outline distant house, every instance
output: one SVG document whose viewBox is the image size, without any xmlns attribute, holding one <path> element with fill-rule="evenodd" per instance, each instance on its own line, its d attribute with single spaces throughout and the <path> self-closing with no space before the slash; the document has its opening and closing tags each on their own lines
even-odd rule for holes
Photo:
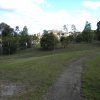
<svg viewBox="0 0 100 100">
<path fill-rule="evenodd" d="M 60 37 L 64 36 L 65 37 L 69 36 L 71 34 L 67 32 L 63 32 L 62 30 L 48 30 L 48 33 L 52 33 L 51 32 L 57 36 L 59 40 L 60 38 Z"/>
<path fill-rule="evenodd" d="M 40 33 L 36 33 L 38 34 L 31 35 L 31 44 L 34 45 L 34 46 L 39 44 L 40 43 L 41 35 Z"/>
</svg>

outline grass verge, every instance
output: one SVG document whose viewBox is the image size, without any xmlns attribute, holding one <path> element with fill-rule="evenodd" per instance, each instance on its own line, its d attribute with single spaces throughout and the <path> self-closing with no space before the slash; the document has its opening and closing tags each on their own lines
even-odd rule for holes
<svg viewBox="0 0 100 100">
<path fill-rule="evenodd" d="M 82 82 L 82 93 L 85 100 L 100 100 L 100 52 L 97 57 L 94 59 L 88 62 L 85 67 Z"/>
<path fill-rule="evenodd" d="M 24 84 L 22 85 L 26 87 L 25 88 L 26 92 L 21 93 L 21 95 L 14 95 L 6 99 L 9 100 L 43 100 L 43 96 L 47 91 L 48 89 L 65 69 L 67 68 L 68 63 L 74 60 L 79 58 L 79 57 L 87 55 L 88 53 L 91 54 L 97 51 L 100 51 L 100 50 L 97 46 L 96 48 L 88 44 L 84 44 L 80 45 L 81 44 L 73 45 L 74 44 L 70 45 L 65 49 L 59 49 L 52 51 L 42 51 L 31 49 L 27 49 L 26 51 L 22 52 L 19 53 L 14 55 L 8 56 L 0 56 L 0 82 L 2 81 L 10 83 L 19 83 Z"/>
<path fill-rule="evenodd" d="M 15 57 L 11 59 L 6 59 L 6 62 L 5 59 L 1 62 L 0 63 L 0 81 L 2 81 L 2 80 L 6 82 L 19 83 L 24 84 L 22 85 L 26 86 L 27 92 L 23 93 L 20 95 L 16 95 L 12 96 L 9 100 L 43 100 L 43 96 L 47 91 L 49 87 L 50 86 L 51 86 L 60 74 L 67 68 L 67 64 L 71 61 L 76 59 L 82 56 L 87 52 L 83 51 L 81 52 L 77 51 L 79 52 L 64 53 L 49 55 L 38 57 L 29 57 L 29 56 L 26 58 L 19 58 L 19 59 Z"/>
</svg>

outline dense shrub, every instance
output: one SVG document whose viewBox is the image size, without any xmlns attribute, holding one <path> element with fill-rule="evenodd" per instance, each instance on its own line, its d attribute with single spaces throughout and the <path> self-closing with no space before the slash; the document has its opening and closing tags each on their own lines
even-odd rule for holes
<svg viewBox="0 0 100 100">
<path fill-rule="evenodd" d="M 53 50 L 56 46 L 58 42 L 58 40 L 56 36 L 52 33 L 45 32 L 42 37 L 40 41 L 40 43 L 41 47 L 45 50 Z"/>
<path fill-rule="evenodd" d="M 82 39 L 82 34 L 78 34 L 76 37 L 75 41 L 76 39 L 76 43 L 77 41 L 78 43 L 82 42 L 83 38 Z"/>
</svg>

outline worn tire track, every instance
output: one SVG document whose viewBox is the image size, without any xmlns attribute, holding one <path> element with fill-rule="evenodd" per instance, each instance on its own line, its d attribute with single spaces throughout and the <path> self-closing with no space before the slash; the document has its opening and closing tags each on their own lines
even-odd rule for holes
<svg viewBox="0 0 100 100">
<path fill-rule="evenodd" d="M 71 63 L 64 72 L 57 80 L 54 84 L 48 91 L 48 93 L 44 96 L 44 100 L 82 100 L 81 93 L 80 94 L 81 82 L 81 75 L 83 70 L 83 66 L 85 62 L 88 58 L 89 57 L 83 57 Z"/>
</svg>

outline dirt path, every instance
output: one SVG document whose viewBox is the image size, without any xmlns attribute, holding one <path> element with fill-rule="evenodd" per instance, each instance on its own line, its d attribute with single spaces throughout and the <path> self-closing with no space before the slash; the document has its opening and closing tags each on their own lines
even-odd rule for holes
<svg viewBox="0 0 100 100">
<path fill-rule="evenodd" d="M 82 58 L 81 58 L 76 61 L 75 61 L 67 67 L 67 68 L 64 72 L 58 79 L 54 84 L 48 91 L 48 92 L 44 98 L 44 100 L 82 100 L 80 93 L 81 81 L 81 75 L 83 68 L 84 63 L 87 59 L 88 58 L 84 57 Z"/>
</svg>

